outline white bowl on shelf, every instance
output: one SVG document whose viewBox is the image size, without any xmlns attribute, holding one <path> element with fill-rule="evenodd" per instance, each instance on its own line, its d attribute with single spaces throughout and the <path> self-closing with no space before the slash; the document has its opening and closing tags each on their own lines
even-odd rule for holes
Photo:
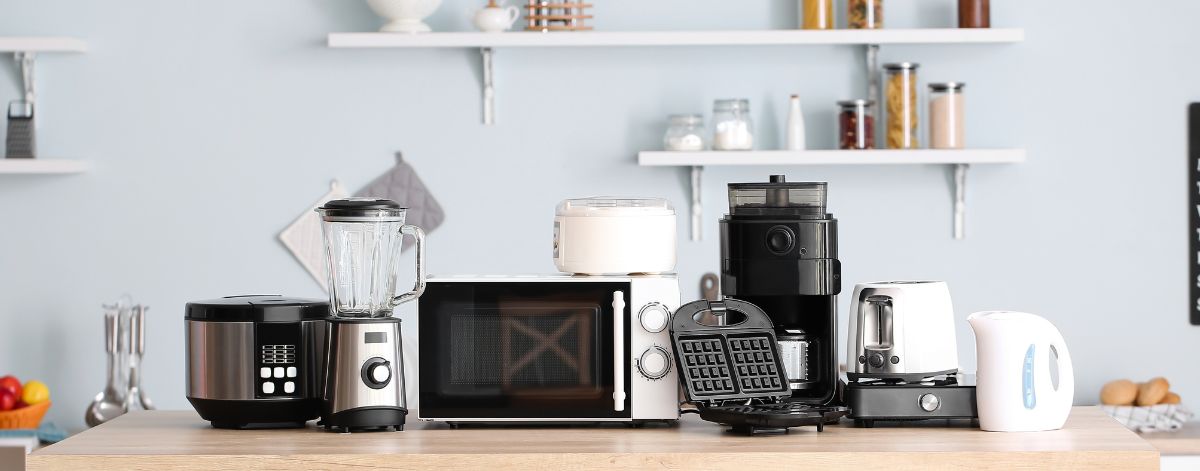
<svg viewBox="0 0 1200 471">
<path fill-rule="evenodd" d="M 414 33 L 430 32 L 431 28 L 423 20 L 432 14 L 441 4 L 443 0 L 367 0 L 368 6 L 378 15 L 389 21 L 379 30 L 383 32 Z"/>
</svg>

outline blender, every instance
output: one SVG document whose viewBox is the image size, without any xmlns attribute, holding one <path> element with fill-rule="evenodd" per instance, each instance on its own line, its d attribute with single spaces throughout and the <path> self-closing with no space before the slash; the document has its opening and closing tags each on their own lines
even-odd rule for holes
<svg viewBox="0 0 1200 471">
<path fill-rule="evenodd" d="M 393 311 L 398 305 L 416 300 L 425 289 L 424 254 L 424 233 L 419 227 L 405 224 L 406 208 L 391 200 L 374 198 L 349 198 L 330 201 L 316 210 L 321 216 L 327 260 L 331 313 L 326 330 L 326 380 L 323 396 L 321 425 L 330 430 L 343 432 L 403 429 L 407 413 L 402 360 L 400 319 L 393 317 Z M 416 243 L 416 283 L 411 291 L 396 296 L 396 271 L 404 235 L 412 236 Z"/>
</svg>

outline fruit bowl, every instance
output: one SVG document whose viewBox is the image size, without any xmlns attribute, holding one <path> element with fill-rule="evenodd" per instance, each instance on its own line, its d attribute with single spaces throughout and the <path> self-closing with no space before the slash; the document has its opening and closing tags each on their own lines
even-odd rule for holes
<svg viewBox="0 0 1200 471">
<path fill-rule="evenodd" d="M 51 405 L 51 401 L 46 401 L 38 404 L 28 406 L 18 409 L 0 412 L 0 429 L 37 429 L 41 420 Z"/>
</svg>

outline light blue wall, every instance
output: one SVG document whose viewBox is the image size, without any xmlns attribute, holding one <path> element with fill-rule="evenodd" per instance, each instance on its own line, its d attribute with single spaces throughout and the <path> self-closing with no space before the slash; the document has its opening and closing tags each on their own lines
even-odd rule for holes
<svg viewBox="0 0 1200 471">
<path fill-rule="evenodd" d="M 54 390 L 53 420 L 79 428 L 83 409 L 104 382 L 100 305 L 127 291 L 151 306 L 145 387 L 163 408 L 184 408 L 182 306 L 189 300 L 256 291 L 321 296 L 317 286 L 276 240 L 276 234 L 337 178 L 355 190 L 391 165 L 391 152 L 402 149 L 447 210 L 446 223 L 430 235 L 429 264 L 432 273 L 550 272 L 551 218 L 559 198 L 597 194 L 661 195 L 686 208 L 686 175 L 682 169 L 637 167 L 635 152 L 658 145 L 667 113 L 708 110 L 714 97 L 750 97 L 764 147 L 778 146 L 787 94 L 798 92 L 804 97 L 812 146 L 832 147 L 833 101 L 862 94 L 861 51 L 846 47 L 735 47 L 503 50 L 496 52 L 498 125 L 479 125 L 478 54 L 475 50 L 330 50 L 323 45 L 327 31 L 372 31 L 381 23 L 361 2 L 324 0 L 166 2 L 147 0 L 0 0 L 0 34 L 61 34 L 87 38 L 91 49 L 86 55 L 44 55 L 38 63 L 40 149 L 45 156 L 87 159 L 95 170 L 78 176 L 0 176 L 0 371 L 46 380 Z M 883 47 L 882 58 L 921 62 L 921 81 L 967 81 L 970 143 L 975 146 L 1026 146 L 1026 164 L 972 169 L 968 240 L 951 240 L 950 173 L 941 167 L 713 168 L 705 176 L 705 241 L 692 243 L 681 230 L 679 274 L 687 297 L 695 297 L 699 275 L 717 269 L 717 219 L 725 210 L 724 183 L 761 180 L 771 173 L 830 182 L 832 210 L 841 222 L 841 251 L 847 292 L 855 281 L 901 278 L 947 279 L 955 296 L 961 364 L 974 370 L 973 336 L 962 319 L 975 310 L 1006 308 L 1038 312 L 1057 324 L 1068 339 L 1078 372 L 1076 402 L 1093 403 L 1099 386 L 1110 378 L 1167 375 L 1186 399 L 1200 390 L 1192 359 L 1200 330 L 1187 324 L 1184 166 L 1186 102 L 1200 97 L 1198 2 L 1176 0 L 1143 7 L 1113 1 L 993 2 L 993 25 L 1025 27 L 1027 40 L 1019 45 Z M 613 30 L 790 28 L 795 24 L 794 1 L 600 0 L 596 25 Z M 951 24 L 953 2 L 888 0 L 886 16 L 890 27 Z M 448 0 L 432 21 L 435 28 L 465 30 L 475 2 Z M 0 81 L 0 102 L 18 96 L 15 70 L 7 63 Z"/>
</svg>

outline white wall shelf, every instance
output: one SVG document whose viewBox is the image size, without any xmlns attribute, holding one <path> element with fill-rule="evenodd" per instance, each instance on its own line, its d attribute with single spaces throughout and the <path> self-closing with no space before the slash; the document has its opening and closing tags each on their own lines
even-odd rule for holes
<svg viewBox="0 0 1200 471">
<path fill-rule="evenodd" d="M 89 167 L 88 162 L 77 160 L 36 158 L 31 159 L 19 158 L 8 159 L 0 158 L 0 174 L 73 174 L 86 172 Z"/>
<path fill-rule="evenodd" d="M 691 192 L 691 232 L 693 240 L 699 240 L 703 218 L 703 206 L 701 197 L 702 173 L 705 166 L 734 166 L 852 165 L 952 165 L 954 169 L 954 208 L 953 224 L 955 238 L 965 238 L 966 176 L 969 166 L 975 164 L 1001 164 L 1020 163 L 1025 161 L 1025 149 L 919 149 L 909 150 L 879 149 L 875 150 L 813 150 L 797 151 L 777 150 L 755 151 L 644 151 L 638 153 L 638 164 L 642 166 L 681 166 L 690 168 Z"/>
<path fill-rule="evenodd" d="M 415 34 L 381 33 L 332 33 L 328 35 L 328 46 L 332 48 L 471 48 L 514 47 L 609 47 L 632 46 L 752 46 L 775 45 L 857 45 L 880 44 L 956 44 L 1021 42 L 1025 32 L 1021 29 L 941 29 L 824 30 L 684 31 L 631 31 L 527 32 L 523 31 L 499 33 L 465 32 L 454 32 Z"/>
<path fill-rule="evenodd" d="M 54 52 L 85 52 L 88 44 L 83 40 L 71 37 L 59 37 L 55 36 L 45 37 L 23 36 L 0 36 L 0 53 L 12 53 L 23 52 L 27 53 Z"/>
<path fill-rule="evenodd" d="M 605 47 L 737 46 L 836 45 L 865 46 L 868 50 L 868 62 L 874 63 L 878 46 L 886 44 L 963 44 L 1016 43 L 1024 40 L 1024 30 L 1019 28 L 977 29 L 942 28 L 938 29 L 822 30 L 671 31 L 608 31 L 534 32 L 520 31 L 497 33 L 467 32 L 399 33 L 329 33 L 326 44 L 332 48 L 477 48 L 481 51 L 482 73 L 483 123 L 494 124 L 493 48 Z"/>
</svg>

